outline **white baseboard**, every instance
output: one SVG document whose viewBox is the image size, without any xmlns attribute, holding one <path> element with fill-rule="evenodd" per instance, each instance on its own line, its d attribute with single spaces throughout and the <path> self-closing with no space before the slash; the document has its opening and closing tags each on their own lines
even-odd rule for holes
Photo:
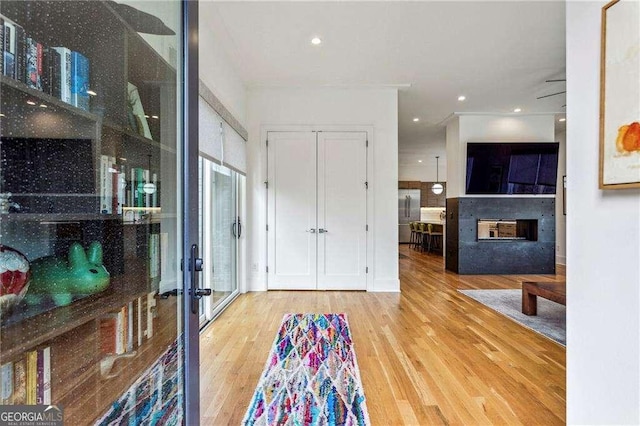
<svg viewBox="0 0 640 426">
<path fill-rule="evenodd" d="M 260 291 L 267 291 L 267 289 L 266 282 L 261 278 L 263 277 L 257 277 L 253 276 L 249 278 L 247 292 Z"/>
<path fill-rule="evenodd" d="M 374 292 L 396 292 L 396 293 L 400 292 L 400 283 L 399 279 L 375 279 L 373 283 L 373 288 L 367 291 Z"/>
</svg>

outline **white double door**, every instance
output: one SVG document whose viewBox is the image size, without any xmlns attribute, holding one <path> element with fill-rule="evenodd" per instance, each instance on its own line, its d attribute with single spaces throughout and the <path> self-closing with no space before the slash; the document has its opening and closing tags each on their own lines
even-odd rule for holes
<svg viewBox="0 0 640 426">
<path fill-rule="evenodd" d="M 301 131 L 297 132 L 268 132 L 267 143 L 268 185 L 268 289 L 316 290 L 366 290 L 367 258 L 367 132 L 349 132 Z"/>
</svg>

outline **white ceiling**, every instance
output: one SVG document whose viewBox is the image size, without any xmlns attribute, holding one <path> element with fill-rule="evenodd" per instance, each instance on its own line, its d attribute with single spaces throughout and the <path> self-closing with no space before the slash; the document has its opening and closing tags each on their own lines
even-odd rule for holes
<svg viewBox="0 0 640 426">
<path fill-rule="evenodd" d="M 510 113 L 517 106 L 524 112 L 564 112 L 565 96 L 559 95 L 540 100 L 535 98 L 564 90 L 565 83 L 544 83 L 548 79 L 563 79 L 565 74 L 565 1 L 523 2 L 519 1 L 427 2 L 315 2 L 242 2 L 202 2 L 200 26 L 208 26 L 228 52 L 247 87 L 272 86 L 400 86 L 399 99 L 399 150 L 407 153 L 444 140 L 443 120 L 455 112 L 487 112 Z M 319 46 L 310 45 L 310 38 L 318 35 L 324 42 Z M 462 93 L 468 98 L 464 103 L 456 99 Z M 415 117 L 421 118 L 417 124 L 411 120 Z"/>
</svg>

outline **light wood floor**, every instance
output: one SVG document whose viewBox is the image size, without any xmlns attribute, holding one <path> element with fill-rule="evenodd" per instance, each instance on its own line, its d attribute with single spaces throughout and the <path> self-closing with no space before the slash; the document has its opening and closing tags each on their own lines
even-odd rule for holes
<svg viewBox="0 0 640 426">
<path fill-rule="evenodd" d="M 203 425 L 240 425 L 260 376 L 282 317 L 286 312 L 347 312 L 372 425 L 429 425 L 450 424 L 473 425 L 500 424 L 528 424 L 551 425 L 565 423 L 565 349 L 556 343 L 519 325 L 456 291 L 469 288 L 518 288 L 521 280 L 564 280 L 564 269 L 558 275 L 524 276 L 460 276 L 445 271 L 442 258 L 433 254 L 420 254 L 403 245 L 400 250 L 401 293 L 329 292 L 265 292 L 241 295 L 201 336 L 201 419 Z"/>
</svg>

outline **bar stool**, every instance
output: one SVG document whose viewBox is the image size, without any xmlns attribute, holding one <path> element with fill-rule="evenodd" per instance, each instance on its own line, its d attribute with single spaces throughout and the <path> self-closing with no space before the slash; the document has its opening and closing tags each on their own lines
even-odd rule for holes
<svg viewBox="0 0 640 426">
<path fill-rule="evenodd" d="M 409 247 L 411 248 L 415 248 L 415 244 L 417 239 L 416 224 L 416 222 L 409 222 L 410 232 L 410 238 Z"/>
<path fill-rule="evenodd" d="M 443 234 L 442 232 L 434 232 L 433 229 L 433 224 L 429 223 L 428 225 L 427 223 L 427 230 L 426 234 L 428 239 L 427 246 L 427 252 L 430 252 L 432 243 L 435 243 L 436 247 L 439 248 L 441 247 Z"/>
<path fill-rule="evenodd" d="M 417 245 L 421 252 L 424 251 L 425 236 L 427 233 L 427 229 L 426 224 L 422 222 L 418 222 L 417 225 L 417 234 L 418 238 Z"/>
</svg>

